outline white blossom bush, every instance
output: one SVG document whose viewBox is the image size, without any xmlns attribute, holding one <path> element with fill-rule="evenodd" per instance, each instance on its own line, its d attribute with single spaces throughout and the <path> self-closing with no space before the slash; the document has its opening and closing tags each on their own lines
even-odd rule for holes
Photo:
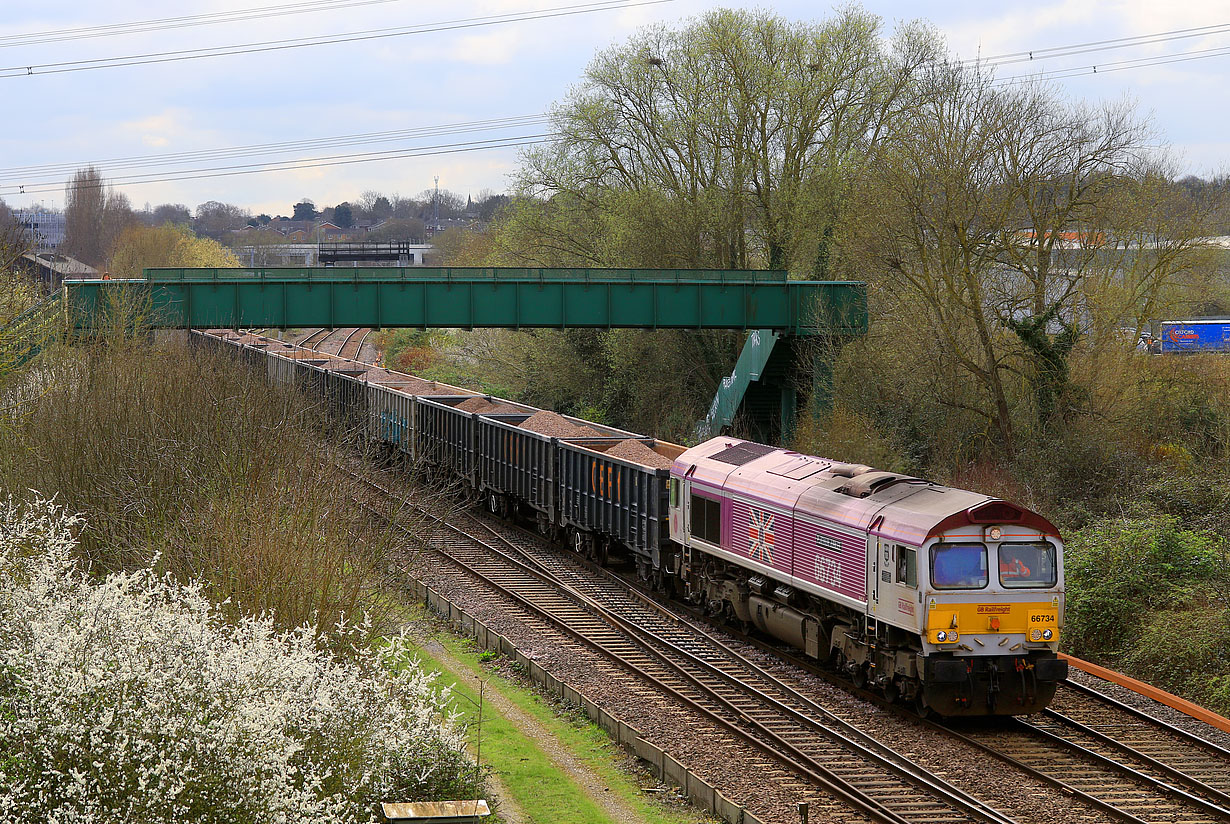
<svg viewBox="0 0 1230 824">
<path fill-rule="evenodd" d="M 403 636 L 377 648 L 356 645 L 352 656 L 328 651 L 311 627 L 280 633 L 267 618 L 248 618 L 230 624 L 196 586 L 183 586 L 147 570 L 90 580 L 71 558 L 78 520 L 47 500 L 18 501 L 0 501 L 0 821 L 91 822 L 355 822 L 375 820 L 378 801 L 471 797 L 480 790 L 446 693 L 410 657 Z M 358 638 L 355 628 L 338 627 L 343 636 Z"/>
</svg>

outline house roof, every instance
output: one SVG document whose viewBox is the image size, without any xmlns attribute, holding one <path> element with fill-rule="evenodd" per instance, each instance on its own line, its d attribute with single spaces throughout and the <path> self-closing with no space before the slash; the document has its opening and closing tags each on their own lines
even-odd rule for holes
<svg viewBox="0 0 1230 824">
<path fill-rule="evenodd" d="M 35 265 L 63 277 L 91 278 L 97 274 L 97 269 L 77 260 L 65 255 L 56 253 L 24 253 L 22 258 Z"/>
</svg>

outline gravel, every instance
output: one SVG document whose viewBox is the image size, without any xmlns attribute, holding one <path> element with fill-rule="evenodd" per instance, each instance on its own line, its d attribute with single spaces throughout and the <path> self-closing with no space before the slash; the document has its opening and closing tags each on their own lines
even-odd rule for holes
<svg viewBox="0 0 1230 824">
<path fill-rule="evenodd" d="M 578 437 L 592 437 L 598 433 L 588 430 L 594 434 L 582 433 L 582 430 L 587 428 L 577 426 L 558 414 L 547 410 L 543 410 L 533 414 L 518 426 L 531 431 L 548 436 L 569 438 Z"/>
<path fill-rule="evenodd" d="M 613 446 L 605 450 L 605 454 L 651 467 L 661 469 L 669 469 L 673 463 L 671 459 L 656 452 L 638 440 L 628 439 L 617 443 Z"/>
<path fill-rule="evenodd" d="M 1074 666 L 1069 666 L 1069 679 L 1096 690 L 1129 706 L 1133 707 L 1177 728 L 1188 732 L 1225 749 L 1230 749 L 1230 734 L 1141 694 L 1078 669 Z"/>
<path fill-rule="evenodd" d="M 476 396 L 458 404 L 455 408 L 467 412 L 483 414 L 516 413 L 523 411 L 509 404 L 497 403 L 482 397 Z"/>
<path fill-rule="evenodd" d="M 509 601 L 493 595 L 424 553 L 415 566 L 415 575 L 493 629 L 509 638 L 526 656 L 575 687 L 601 707 L 636 727 L 648 739 L 765 821 L 797 823 L 797 801 L 813 800 L 813 821 L 859 821 L 861 817 L 847 810 L 838 812 L 827 806 L 832 802 L 817 790 L 802 790 L 784 774 L 768 778 L 764 757 L 738 738 L 594 652 L 581 647 L 547 623 L 528 616 Z M 812 700 L 863 729 L 928 770 L 1022 822 L 1055 822 L 1059 824 L 1101 824 L 1110 820 L 1097 811 L 945 735 L 871 705 L 767 653 L 748 647 L 740 650 L 783 679 L 799 686 Z"/>
</svg>

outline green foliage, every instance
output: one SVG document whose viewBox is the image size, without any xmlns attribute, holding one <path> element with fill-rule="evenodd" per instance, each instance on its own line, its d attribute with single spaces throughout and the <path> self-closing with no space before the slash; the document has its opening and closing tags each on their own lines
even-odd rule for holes
<svg viewBox="0 0 1230 824">
<path fill-rule="evenodd" d="M 392 369 L 404 351 L 412 348 L 431 347 L 434 341 L 438 341 L 443 333 L 433 330 L 423 330 L 406 328 L 384 329 L 376 334 L 375 341 L 376 345 L 382 354 L 382 361 Z"/>
<path fill-rule="evenodd" d="M 1230 610 L 1223 597 L 1220 603 L 1198 597 L 1179 608 L 1163 610 L 1145 615 L 1137 634 L 1117 664 L 1141 679 L 1187 696 L 1221 713 L 1230 712 L 1230 645 L 1225 644 L 1230 631 Z"/>
<path fill-rule="evenodd" d="M 1176 611 L 1191 611 L 1204 597 L 1230 581 L 1226 568 L 1227 554 L 1225 542 L 1204 533 L 1192 531 L 1172 516 L 1148 518 L 1108 518 L 1099 520 L 1069 536 L 1066 555 L 1067 601 L 1066 626 L 1069 648 L 1074 654 L 1099 658 L 1138 655 L 1150 631 L 1156 636 L 1175 624 L 1164 617 Z"/>
<path fill-rule="evenodd" d="M 126 278 L 140 278 L 145 268 L 158 267 L 236 267 L 240 263 L 234 254 L 215 240 L 198 237 L 186 226 L 168 223 L 160 227 L 132 226 L 120 235 L 113 247 L 109 260 L 110 271 L 116 276 Z"/>
<path fill-rule="evenodd" d="M 795 22 L 766 11 L 712 10 L 675 28 L 652 26 L 594 57 L 582 80 L 552 114 L 560 139 L 528 152 L 518 183 L 523 200 L 506 211 L 498 226 L 500 252 L 539 264 L 788 268 L 803 274 L 827 270 L 827 238 L 849 183 L 908 96 L 909 78 L 934 57 L 938 43 L 929 32 L 906 26 L 886 49 L 878 17 L 848 6 L 827 20 Z"/>
<path fill-rule="evenodd" d="M 292 219 L 297 221 L 308 220 L 314 220 L 319 214 L 311 200 L 305 199 L 293 205 L 293 214 Z"/>
<path fill-rule="evenodd" d="M 354 220 L 353 210 L 351 206 L 348 202 L 343 202 L 335 207 L 333 213 L 333 222 L 338 226 L 344 228 L 349 228 L 353 226 Z"/>
</svg>

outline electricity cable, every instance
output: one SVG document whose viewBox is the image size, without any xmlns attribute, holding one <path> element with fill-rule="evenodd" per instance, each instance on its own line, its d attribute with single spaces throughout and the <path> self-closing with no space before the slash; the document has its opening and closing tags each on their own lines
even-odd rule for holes
<svg viewBox="0 0 1230 824">
<path fill-rule="evenodd" d="M 1212 58 L 1221 56 L 1230 55 L 1230 47 L 1216 47 L 1172 54 L 1118 61 L 1107 63 L 1042 71 L 1026 75 L 1020 75 L 998 80 L 993 84 L 998 86 L 1016 85 L 1044 80 L 1068 79 L 1074 77 L 1101 74 L 1132 69 Z"/>
<path fill-rule="evenodd" d="M 1047 58 L 1072 56 L 1100 51 L 1174 41 L 1175 40 L 1208 36 L 1230 32 L 1230 22 L 1207 26 L 1175 30 L 1105 40 L 1028 50 L 960 61 L 962 65 L 996 66 Z"/>
<path fill-rule="evenodd" d="M 398 2 L 404 0 L 314 0 L 307 2 L 235 10 L 207 14 L 108 24 L 7 35 L 0 35 L 0 48 L 5 48 L 106 37 L 247 21 Z"/>
<path fill-rule="evenodd" d="M 515 12 L 419 25 L 365 30 L 336 35 L 309 37 L 202 48 L 128 55 L 120 57 L 91 59 L 19 66 L 0 67 L 0 79 L 172 62 L 278 51 L 316 46 L 375 40 L 429 33 L 469 29 L 503 24 L 556 18 L 669 3 L 676 0 L 600 0 L 593 2 L 528 12 Z"/>
<path fill-rule="evenodd" d="M 156 183 L 181 181 L 348 165 L 362 163 L 510 148 L 518 148 L 545 143 L 557 136 L 551 132 L 513 137 L 430 146 L 392 152 L 366 153 L 358 155 L 339 155 L 322 158 L 311 158 L 293 162 L 257 164 L 209 169 L 189 170 L 164 176 L 136 175 L 101 181 L 100 187 L 120 187 Z M 0 193 L 33 195 L 63 192 L 68 180 L 57 184 L 43 184 L 33 187 L 8 185 L 2 188 L 19 190 Z"/>
<path fill-rule="evenodd" d="M 86 161 L 56 163 L 0 168 L 0 179 L 21 178 L 27 182 L 50 176 L 69 174 L 82 167 L 92 165 L 112 170 L 139 167 L 146 168 L 215 160 L 272 155 L 290 151 L 384 143 L 410 139 L 542 125 L 549 120 L 546 115 L 523 115 L 511 117 L 405 129 L 301 139 L 297 140 L 139 156 L 116 157 Z"/>
</svg>

